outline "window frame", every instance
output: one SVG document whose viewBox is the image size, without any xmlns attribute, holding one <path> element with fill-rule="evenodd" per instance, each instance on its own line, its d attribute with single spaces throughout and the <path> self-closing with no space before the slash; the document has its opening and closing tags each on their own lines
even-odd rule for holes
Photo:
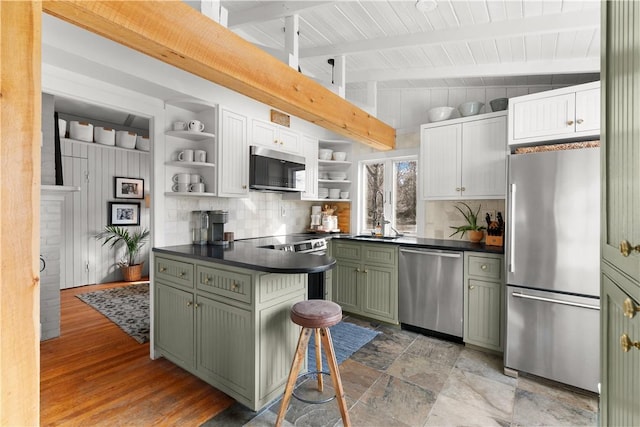
<svg viewBox="0 0 640 427">
<path fill-rule="evenodd" d="M 361 156 L 357 159 L 357 198 L 351 202 L 356 205 L 352 216 L 352 223 L 356 225 L 357 234 L 369 234 L 372 230 L 366 227 L 366 223 L 364 214 L 366 210 L 366 202 L 364 199 L 365 190 L 364 173 L 365 165 L 373 163 L 385 163 L 384 182 L 384 206 L 383 211 L 386 219 L 390 220 L 392 225 L 395 227 L 395 213 L 392 205 L 393 201 L 393 197 L 389 197 L 389 193 L 395 191 L 396 182 L 394 178 L 395 166 L 395 162 L 408 161 L 416 161 L 416 224 L 417 228 L 415 234 L 405 233 L 410 237 L 417 237 L 423 234 L 424 228 L 424 205 L 419 197 L 420 193 L 420 182 L 419 175 L 420 171 L 419 154 L 418 149 L 411 149 L 407 150 L 396 150 L 391 152 L 373 153 Z M 385 231 L 393 236 L 393 232 L 388 226 Z"/>
</svg>

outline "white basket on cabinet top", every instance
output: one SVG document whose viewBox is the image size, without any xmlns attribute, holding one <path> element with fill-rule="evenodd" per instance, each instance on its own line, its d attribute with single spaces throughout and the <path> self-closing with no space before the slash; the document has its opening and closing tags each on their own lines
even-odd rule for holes
<svg viewBox="0 0 640 427">
<path fill-rule="evenodd" d="M 137 135 L 135 132 L 123 131 L 116 131 L 116 146 L 129 149 L 134 149 L 136 144 Z"/>
<path fill-rule="evenodd" d="M 104 127 L 100 127 L 96 126 L 94 129 L 94 138 L 95 142 L 104 145 L 112 146 L 115 145 L 115 139 L 116 133 L 114 129 Z"/>
<path fill-rule="evenodd" d="M 69 126 L 69 135 L 71 139 L 89 142 L 93 142 L 94 133 L 92 124 L 85 122 L 74 121 L 70 121 Z"/>
</svg>

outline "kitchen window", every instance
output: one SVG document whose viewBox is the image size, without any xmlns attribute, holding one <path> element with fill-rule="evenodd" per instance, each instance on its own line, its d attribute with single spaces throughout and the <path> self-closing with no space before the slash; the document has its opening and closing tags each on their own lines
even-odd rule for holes
<svg viewBox="0 0 640 427">
<path fill-rule="evenodd" d="M 360 188 L 363 190 L 359 192 L 359 227 L 362 233 L 369 233 L 373 231 L 378 223 L 383 226 L 385 235 L 395 235 L 393 228 L 399 233 L 410 235 L 417 235 L 417 190 L 417 156 L 400 157 L 360 161 Z"/>
</svg>

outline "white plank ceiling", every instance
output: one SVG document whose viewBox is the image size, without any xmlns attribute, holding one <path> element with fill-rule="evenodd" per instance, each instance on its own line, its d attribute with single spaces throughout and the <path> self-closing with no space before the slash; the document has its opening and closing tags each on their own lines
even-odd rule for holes
<svg viewBox="0 0 640 427">
<path fill-rule="evenodd" d="M 228 27 L 239 35 L 280 58 L 284 58 L 285 34 L 285 17 L 298 14 L 300 23 L 299 52 L 301 72 L 326 84 L 332 81 L 332 67 L 327 61 L 344 55 L 346 62 L 346 83 L 351 88 L 365 87 L 368 82 L 377 82 L 378 89 L 391 88 L 563 85 L 598 80 L 600 64 L 600 0 L 435 0 L 436 8 L 425 12 L 417 10 L 415 0 L 285 1 L 256 1 L 222 0 L 221 4 L 228 10 Z"/>
</svg>

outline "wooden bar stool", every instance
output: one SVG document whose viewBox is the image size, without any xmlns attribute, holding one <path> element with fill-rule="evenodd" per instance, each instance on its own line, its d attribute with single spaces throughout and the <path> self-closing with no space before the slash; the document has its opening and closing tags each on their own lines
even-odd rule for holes
<svg viewBox="0 0 640 427">
<path fill-rule="evenodd" d="M 292 396 L 307 403 L 325 403 L 337 397 L 340 412 L 345 427 L 350 426 L 350 422 L 343 388 L 331 338 L 329 327 L 339 323 L 342 318 L 342 311 L 339 305 L 330 301 L 322 300 L 306 300 L 295 304 L 292 308 L 290 316 L 293 322 L 302 327 L 295 354 L 275 426 L 281 426 Z M 336 395 L 323 401 L 311 401 L 303 399 L 295 395 L 294 390 L 300 369 L 304 360 L 312 330 L 315 334 L 316 350 L 316 371 L 307 372 L 304 376 L 317 374 L 317 386 L 319 391 L 323 391 L 323 373 L 328 374 L 322 369 L 321 346 L 324 349 Z"/>
</svg>

